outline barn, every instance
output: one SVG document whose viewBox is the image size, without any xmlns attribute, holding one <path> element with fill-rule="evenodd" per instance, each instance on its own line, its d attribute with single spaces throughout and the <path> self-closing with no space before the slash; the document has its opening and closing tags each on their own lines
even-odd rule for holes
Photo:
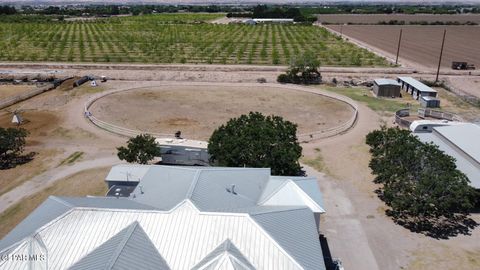
<svg viewBox="0 0 480 270">
<path fill-rule="evenodd" d="M 414 99 L 420 99 L 420 97 L 428 96 L 433 97 L 437 97 L 437 91 L 431 88 L 419 81 L 411 77 L 398 77 L 397 81 L 401 84 L 401 88 L 412 95 Z"/>
<path fill-rule="evenodd" d="M 378 97 L 400 97 L 400 83 L 394 80 L 390 79 L 375 79 L 374 82 L 373 86 L 373 90 L 374 94 Z"/>
</svg>

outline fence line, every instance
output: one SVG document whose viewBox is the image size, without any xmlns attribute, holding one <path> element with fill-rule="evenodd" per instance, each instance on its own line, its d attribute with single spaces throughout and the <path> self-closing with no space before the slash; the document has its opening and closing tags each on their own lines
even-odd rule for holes
<svg viewBox="0 0 480 270">
<path fill-rule="evenodd" d="M 264 86 L 268 86 L 306 92 L 318 95 L 337 100 L 347 105 L 353 109 L 353 114 L 350 119 L 340 125 L 322 130 L 305 133 L 297 135 L 300 142 L 309 142 L 314 140 L 326 138 L 341 134 L 347 131 L 354 126 L 358 118 L 358 108 L 356 102 L 349 98 L 338 94 L 323 91 L 321 92 L 304 87 L 294 86 L 289 85 L 289 86 L 273 84 L 263 84 Z M 95 117 L 89 110 L 93 103 L 99 99 L 109 95 L 121 92 L 149 88 L 153 86 L 147 86 L 149 87 L 142 86 L 142 87 L 123 89 L 117 89 L 97 94 L 88 99 L 84 106 L 84 114 L 86 118 L 96 126 L 109 132 L 125 137 L 133 137 L 143 133 L 147 133 L 155 137 L 165 137 L 170 138 L 175 136 L 172 134 L 166 134 L 125 128 L 106 122 Z M 177 85 L 175 84 L 162 84 L 161 86 Z M 197 84 L 200 85 L 211 85 L 212 83 L 207 84 Z M 252 86 L 258 86 L 258 84 L 252 84 Z M 198 85 L 196 84 L 187 84 L 190 85 Z"/>
<path fill-rule="evenodd" d="M 54 84 L 49 84 L 46 86 L 42 87 L 38 89 L 34 89 L 25 93 L 24 93 L 17 95 L 1 100 L 0 101 L 0 109 L 2 109 L 8 107 L 17 103 L 25 100 L 37 95 L 55 88 Z"/>
<path fill-rule="evenodd" d="M 451 121 L 457 121 L 462 122 L 465 120 L 464 119 L 457 115 L 453 113 L 430 109 L 424 108 L 419 108 L 417 112 L 417 115 L 422 118 L 427 117 L 429 117 Z M 401 126 L 405 127 L 409 127 L 413 121 L 406 119 L 402 118 L 410 116 L 410 109 L 406 108 L 408 109 L 404 109 L 398 110 L 395 114 L 395 122 Z"/>
</svg>

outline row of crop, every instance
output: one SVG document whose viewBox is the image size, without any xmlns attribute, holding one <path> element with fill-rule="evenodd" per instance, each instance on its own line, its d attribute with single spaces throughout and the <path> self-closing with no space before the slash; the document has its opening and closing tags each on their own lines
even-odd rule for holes
<svg viewBox="0 0 480 270">
<path fill-rule="evenodd" d="M 114 62 L 179 62 L 208 63 L 285 64 L 289 62 L 292 56 L 308 51 L 315 53 L 322 63 L 329 65 L 384 65 L 385 61 L 366 51 L 336 38 L 322 28 L 308 26 L 268 25 L 261 26 L 194 24 L 172 24 L 151 26 L 151 22 L 128 21 L 128 23 L 84 23 L 62 24 L 3 24 L 0 31 L 0 60 L 89 61 Z"/>
</svg>

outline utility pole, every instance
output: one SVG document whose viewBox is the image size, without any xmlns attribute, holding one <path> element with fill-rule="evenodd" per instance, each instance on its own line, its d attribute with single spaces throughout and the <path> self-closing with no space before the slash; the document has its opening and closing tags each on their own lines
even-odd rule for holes
<svg viewBox="0 0 480 270">
<path fill-rule="evenodd" d="M 443 38 L 441 48 L 439 59 L 435 82 L 438 82 L 439 73 L 442 59 L 443 52 L 445 40 L 446 34 L 446 29 L 444 29 Z"/>
<path fill-rule="evenodd" d="M 402 37 L 402 33 L 403 29 L 400 29 L 399 39 L 398 42 L 398 46 L 397 51 L 395 64 L 397 65 L 398 63 L 399 54 L 400 50 L 401 41 Z"/>
</svg>

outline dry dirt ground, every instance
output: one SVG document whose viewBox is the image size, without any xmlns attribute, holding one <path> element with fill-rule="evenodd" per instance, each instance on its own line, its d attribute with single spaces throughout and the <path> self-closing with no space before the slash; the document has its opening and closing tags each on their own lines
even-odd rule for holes
<svg viewBox="0 0 480 270">
<path fill-rule="evenodd" d="M 0 99 L 4 99 L 9 97 L 27 92 L 36 88 L 36 86 L 31 84 L 20 84 L 16 85 L 8 84 L 0 84 Z"/>
<path fill-rule="evenodd" d="M 367 270 L 406 269 L 416 270 L 421 269 L 479 269 L 480 263 L 480 246 L 478 242 L 480 238 L 480 231 L 477 227 L 470 235 L 462 235 L 446 240 L 436 240 L 419 234 L 413 233 L 402 227 L 393 223 L 391 219 L 385 215 L 385 205 L 379 200 L 374 192 L 376 188 L 368 164 L 370 156 L 368 152 L 368 148 L 364 141 L 367 133 L 378 128 L 382 124 L 389 124 L 388 118 L 379 116 L 378 112 L 374 112 L 364 104 L 359 103 L 359 119 L 355 127 L 346 134 L 303 145 L 305 159 L 316 158 L 324 173 L 320 173 L 307 166 L 307 173 L 317 176 L 324 198 L 326 213 L 322 218 L 320 229 L 327 237 L 333 256 L 341 258 L 344 263 L 345 269 Z M 472 218 L 480 223 L 480 214 L 473 214 Z"/>
<path fill-rule="evenodd" d="M 90 109 L 94 116 L 104 121 L 132 129 L 150 131 L 156 133 L 173 134 L 178 130 L 182 131 L 182 135 L 188 138 L 207 140 L 216 128 L 230 119 L 254 111 L 258 111 L 268 115 L 279 115 L 294 123 L 298 123 L 298 134 L 317 131 L 340 125 L 352 117 L 353 109 L 342 102 L 330 98 L 298 91 L 264 86 L 260 85 L 256 87 L 216 86 L 165 86 L 153 88 L 139 89 L 111 94 L 96 101 Z"/>
</svg>

